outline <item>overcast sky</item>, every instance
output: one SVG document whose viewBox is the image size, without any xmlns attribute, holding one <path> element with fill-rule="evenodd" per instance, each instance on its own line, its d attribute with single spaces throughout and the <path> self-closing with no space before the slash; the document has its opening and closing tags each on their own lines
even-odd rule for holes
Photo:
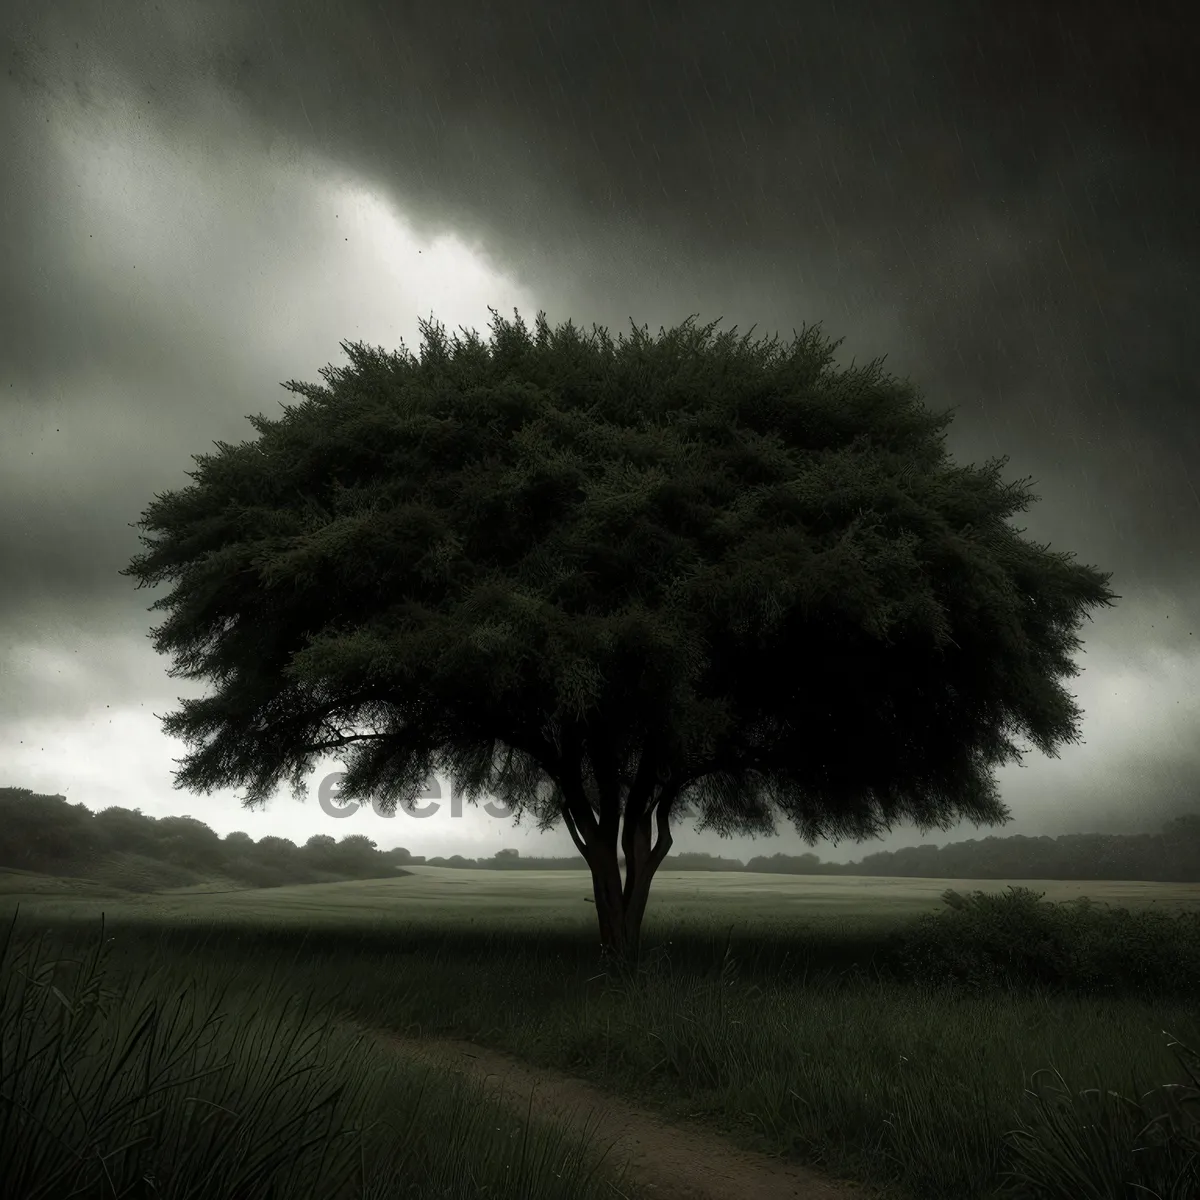
<svg viewBox="0 0 1200 1200">
<path fill-rule="evenodd" d="M 260 836 L 358 832 L 417 853 L 569 852 L 566 832 L 539 837 L 477 812 L 331 821 L 316 804 L 316 783 L 303 806 L 284 789 L 264 812 L 241 810 L 236 790 L 205 797 L 172 789 L 172 761 L 187 748 L 164 737 L 157 718 L 205 686 L 171 678 L 148 640 L 153 595 L 117 573 L 139 549 L 134 523 L 158 492 L 186 486 L 192 455 L 257 436 L 244 417 L 298 402 L 278 385 L 344 362 L 340 340 L 419 349 L 418 317 L 487 332 L 489 307 L 584 326 L 675 325 L 691 314 L 786 339 L 807 321 L 844 340 L 844 361 L 888 355 L 887 368 L 917 382 L 931 408 L 959 407 L 948 445 L 962 462 L 1009 454 L 1008 476 L 1035 479 L 1027 535 L 1110 572 L 1119 603 L 1082 627 L 1084 673 L 1068 684 L 1085 710 L 1082 744 L 999 775 L 1014 820 L 995 833 L 1156 830 L 1170 816 L 1200 809 L 1200 364 L 1197 345 L 1200 186 L 1197 83 L 1182 2 L 1133 6 L 1094 0 L 712 3 L 449 0 L 440 4 L 242 0 L 63 0 L 38 4 L 1 0 L 4 71 L 0 79 L 0 650 L 0 780 L 101 808 L 116 803 Z M 685 827 L 676 847 L 745 855 L 801 848 L 793 830 L 771 840 L 701 838 Z M 839 861 L 882 847 L 987 835 L 968 823 L 949 834 L 900 829 L 882 843 L 815 847 Z"/>
</svg>

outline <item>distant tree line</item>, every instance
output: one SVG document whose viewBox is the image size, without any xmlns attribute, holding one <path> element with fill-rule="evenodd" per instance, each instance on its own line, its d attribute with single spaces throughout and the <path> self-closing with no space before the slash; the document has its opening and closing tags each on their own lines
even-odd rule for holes
<svg viewBox="0 0 1200 1200">
<path fill-rule="evenodd" d="M 583 870 L 578 854 L 559 857 L 546 857 L 534 856 L 522 858 L 517 849 L 501 849 L 491 858 L 467 858 L 458 854 L 447 857 L 437 856 L 416 860 L 432 866 L 496 869 Z M 699 852 L 684 852 L 671 855 L 663 863 L 661 870 L 725 870 L 742 871 L 747 869 L 740 860 Z M 619 861 L 624 865 L 622 856 Z"/>
<path fill-rule="evenodd" d="M 139 891 L 211 881 L 258 887 L 397 876 L 402 863 L 414 861 L 404 848 L 382 852 L 364 835 L 350 835 L 337 840 L 327 835 L 312 836 L 302 847 L 285 838 L 269 836 L 256 840 L 238 831 L 222 837 L 202 822 L 189 816 L 155 818 L 135 809 L 110 807 L 96 814 L 82 804 L 69 804 L 63 796 L 38 795 L 26 788 L 0 788 L 0 867 L 103 880 Z"/>
<path fill-rule="evenodd" d="M 823 863 L 815 853 L 758 855 L 744 864 L 739 860 L 697 851 L 673 854 L 665 860 L 660 870 L 740 871 L 813 875 L 914 877 L 967 879 L 1134 880 L 1165 882 L 1200 882 L 1200 815 L 1191 814 L 1168 821 L 1159 834 L 1068 834 L 1055 837 L 991 836 L 938 846 L 933 844 L 873 853 L 850 863 Z M 578 857 L 520 858 L 517 850 L 501 850 L 494 858 L 470 859 L 459 855 L 428 858 L 428 865 L 476 868 L 579 869 Z"/>
<path fill-rule="evenodd" d="M 265 887 L 358 878 L 395 877 L 408 864 L 480 869 L 581 869 L 579 856 L 522 857 L 517 849 L 502 849 L 485 858 L 412 856 L 403 846 L 381 852 L 367 837 L 315 835 L 301 846 L 273 835 L 256 841 L 241 831 L 222 836 L 190 816 L 156 818 L 115 806 L 97 813 L 59 796 L 38 795 L 25 788 L 0 788 L 0 866 L 57 874 L 92 874 L 95 863 L 115 857 L 172 867 L 174 877 L 223 878 L 244 886 Z M 702 852 L 680 852 L 667 857 L 661 870 L 739 871 L 812 875 L 849 875 L 973 879 L 1133 880 L 1200 883 L 1200 815 L 1190 814 L 1169 820 L 1158 834 L 1074 834 L 1034 837 L 1015 835 L 875 852 L 849 864 L 825 863 L 815 853 L 759 855 L 746 862 Z"/>
</svg>

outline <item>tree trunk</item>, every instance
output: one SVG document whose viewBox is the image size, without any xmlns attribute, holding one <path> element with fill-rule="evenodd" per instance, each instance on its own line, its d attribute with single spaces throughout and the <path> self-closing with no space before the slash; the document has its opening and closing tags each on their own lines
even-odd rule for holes
<svg viewBox="0 0 1200 1200">
<path fill-rule="evenodd" d="M 626 795 L 623 814 L 620 803 L 621 783 L 613 754 L 605 754 L 603 735 L 597 731 L 592 751 L 597 799 L 590 797 L 580 773 L 579 747 L 571 744 L 569 730 L 564 742 L 575 757 L 558 779 L 564 794 L 560 809 L 571 837 L 590 868 L 603 958 L 625 969 L 636 966 L 640 951 L 641 929 L 652 878 L 671 848 L 670 813 L 683 782 L 655 778 L 655 757 L 652 746 L 644 752 L 635 778 Z M 623 882 L 618 857 L 618 841 L 625 858 L 625 878 Z M 658 835 L 651 846 L 652 823 Z"/>
<path fill-rule="evenodd" d="M 593 847 L 588 859 L 604 957 L 624 969 L 636 969 L 640 954 L 642 924 L 654 875 L 669 851 L 672 841 L 669 829 L 669 812 L 672 798 L 662 797 L 657 808 L 658 838 L 651 847 L 651 813 L 644 811 L 633 820 L 627 811 L 621 842 L 625 857 L 625 877 L 623 883 L 615 846 L 603 845 Z"/>
<path fill-rule="evenodd" d="M 593 893 L 600 933 L 601 951 L 606 960 L 621 964 L 630 964 L 630 947 L 620 871 L 615 848 L 600 847 L 593 855 L 589 865 L 592 875 Z"/>
</svg>

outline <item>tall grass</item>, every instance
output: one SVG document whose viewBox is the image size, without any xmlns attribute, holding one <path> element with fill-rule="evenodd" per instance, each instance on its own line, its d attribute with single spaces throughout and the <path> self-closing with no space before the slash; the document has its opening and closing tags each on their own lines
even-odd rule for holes
<svg viewBox="0 0 1200 1200">
<path fill-rule="evenodd" d="M 1200 1045 L 1200 932 L 1198 918 L 1044 903 L 1036 893 L 1018 887 L 997 897 L 945 895 L 946 910 L 904 925 L 819 925 L 803 935 L 766 927 L 740 931 L 652 926 L 651 950 L 635 975 L 602 972 L 591 930 L 404 927 L 292 930 L 262 926 L 126 927 L 113 954 L 131 971 L 142 961 L 244 964 L 248 973 L 360 1022 L 410 1033 L 450 1032 L 508 1049 L 533 1062 L 566 1069 L 675 1113 L 707 1117 L 748 1146 L 786 1154 L 881 1187 L 888 1195 L 934 1200 L 1196 1200 L 1200 1195 L 1200 1088 L 1194 1046 Z"/>
<path fill-rule="evenodd" d="M 465 1081 L 442 1079 L 335 1025 L 331 1009 L 289 989 L 284 978 L 233 972 L 171 954 L 137 972 L 112 972 L 107 961 L 114 942 L 102 934 L 83 954 L 73 956 L 44 935 L 18 938 L 13 917 L 0 939 L 0 1193 L 8 1200 L 62 1200 L 66 1197 L 213 1200 L 487 1197 L 542 1200 L 627 1195 L 596 1174 L 596 1157 L 581 1138 L 515 1120 L 495 1098 Z"/>
</svg>

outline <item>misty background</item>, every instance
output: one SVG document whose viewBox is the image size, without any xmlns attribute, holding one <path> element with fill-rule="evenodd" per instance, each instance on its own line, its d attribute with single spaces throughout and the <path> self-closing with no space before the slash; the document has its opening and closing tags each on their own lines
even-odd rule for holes
<svg viewBox="0 0 1200 1200">
<path fill-rule="evenodd" d="M 158 719 L 204 685 L 171 679 L 149 642 L 151 594 L 116 574 L 139 549 L 134 523 L 156 493 L 186 486 L 193 455 L 255 437 L 245 414 L 280 415 L 284 379 L 316 380 L 344 339 L 419 350 L 418 317 L 487 332 L 489 308 L 620 331 L 676 325 L 690 314 L 768 336 L 820 322 L 846 363 L 887 355 L 888 370 L 914 379 L 932 409 L 958 408 L 947 445 L 963 463 L 1009 454 L 1006 478 L 1032 477 L 1039 500 L 1022 521 L 1028 536 L 1110 572 L 1120 602 L 1083 623 L 1082 675 L 1067 684 L 1084 709 L 1082 744 L 998 772 L 1010 824 L 813 847 L 824 860 L 846 861 L 877 849 L 1001 833 L 1148 832 L 1200 805 L 1200 414 L 1197 340 L 1200 186 L 1200 102 L 1184 4 L 934 2 L 554 3 L 211 2 L 0 4 L 0 134 L 6 147 L 0 190 L 0 784 L 163 816 L 191 814 L 219 831 L 293 838 L 358 833 L 420 855 L 569 854 L 565 830 L 543 836 L 472 809 L 429 817 L 325 816 L 316 786 L 339 762 L 318 766 L 305 805 L 283 790 L 264 812 L 243 811 L 233 790 L 205 797 L 172 790 L 172 767 L 187 747 L 163 736 Z M 700 837 L 684 825 L 675 847 L 740 857 L 806 848 L 789 826 L 774 839 Z"/>
</svg>

